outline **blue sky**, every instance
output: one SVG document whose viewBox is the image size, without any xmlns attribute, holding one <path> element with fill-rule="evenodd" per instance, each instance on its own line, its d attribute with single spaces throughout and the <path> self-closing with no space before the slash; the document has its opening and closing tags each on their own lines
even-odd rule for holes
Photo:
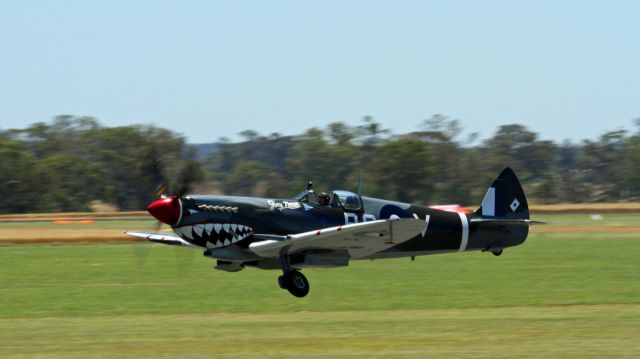
<svg viewBox="0 0 640 359">
<path fill-rule="evenodd" d="M 159 125 L 182 133 L 192 142 L 213 142 L 223 135 L 237 140 L 237 133 L 249 128 L 264 133 L 297 134 L 310 127 L 340 121 L 356 124 L 368 114 L 398 134 L 419 129 L 423 119 L 439 113 L 459 119 L 466 133 L 477 132 L 488 138 L 501 124 L 520 123 L 550 140 L 594 138 L 608 130 L 634 129 L 633 119 L 640 117 L 640 1 L 319 1 L 139 1 L 0 1 L 0 128 L 21 128 L 38 121 L 47 121 L 57 114 L 91 115 L 110 126 L 138 123 Z"/>
</svg>

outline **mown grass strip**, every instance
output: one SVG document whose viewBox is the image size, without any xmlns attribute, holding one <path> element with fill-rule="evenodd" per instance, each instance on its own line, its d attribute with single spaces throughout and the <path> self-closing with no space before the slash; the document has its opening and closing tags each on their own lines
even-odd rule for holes
<svg viewBox="0 0 640 359">
<path fill-rule="evenodd" d="M 211 313 L 181 315 L 169 314 L 122 316 L 26 319 L 0 320 L 0 326 L 7 329 L 0 334 L 0 357 L 60 357 L 99 358 L 107 357 L 138 358 L 178 357 L 183 358 L 230 358 L 249 357 L 272 358 L 306 357 L 317 358 L 412 358 L 435 357 L 470 358 L 597 358 L 606 357 L 633 358 L 640 350 L 640 342 L 636 340 L 640 332 L 640 305 L 607 305 L 530 308 L 526 307 L 469 309 L 357 311 L 231 314 Z"/>
</svg>

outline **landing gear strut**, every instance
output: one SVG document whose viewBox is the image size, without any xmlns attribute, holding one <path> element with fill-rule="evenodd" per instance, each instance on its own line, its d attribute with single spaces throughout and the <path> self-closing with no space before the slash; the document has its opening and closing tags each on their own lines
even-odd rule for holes
<svg viewBox="0 0 640 359">
<path fill-rule="evenodd" d="M 281 261 L 283 269 L 283 275 L 278 277 L 278 282 L 279 286 L 283 289 L 287 289 L 291 294 L 297 297 L 302 297 L 306 296 L 309 292 L 310 288 L 309 283 L 305 276 L 297 270 L 290 268 L 287 260 L 285 257 L 281 257 Z"/>
</svg>

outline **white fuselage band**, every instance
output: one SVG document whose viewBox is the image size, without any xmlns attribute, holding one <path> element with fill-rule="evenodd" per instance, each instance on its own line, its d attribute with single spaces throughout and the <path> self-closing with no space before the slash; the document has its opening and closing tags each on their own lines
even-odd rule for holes
<svg viewBox="0 0 640 359">
<path fill-rule="evenodd" d="M 465 213 L 457 213 L 460 217 L 462 225 L 462 229 L 461 242 L 460 246 L 459 251 L 465 251 L 468 243 L 469 233 L 469 222 L 467 217 Z"/>
</svg>

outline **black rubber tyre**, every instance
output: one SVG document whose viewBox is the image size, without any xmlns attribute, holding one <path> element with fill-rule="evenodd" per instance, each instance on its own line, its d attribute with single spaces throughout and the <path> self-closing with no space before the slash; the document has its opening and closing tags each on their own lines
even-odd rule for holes
<svg viewBox="0 0 640 359">
<path fill-rule="evenodd" d="M 492 251 L 492 254 L 495 256 L 500 256 L 503 252 L 503 250 L 501 249 L 497 251 Z"/>
<path fill-rule="evenodd" d="M 302 297 L 306 296 L 309 292 L 310 288 L 309 283 L 305 276 L 297 270 L 292 270 L 283 275 L 283 279 L 287 290 L 294 296 L 298 297 Z"/>
</svg>

